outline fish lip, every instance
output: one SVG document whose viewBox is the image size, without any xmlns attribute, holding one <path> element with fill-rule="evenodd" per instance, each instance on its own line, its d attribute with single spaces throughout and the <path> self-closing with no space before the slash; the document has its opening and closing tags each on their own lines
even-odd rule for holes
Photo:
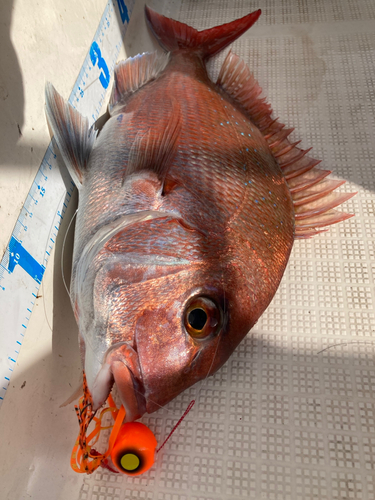
<svg viewBox="0 0 375 500">
<path fill-rule="evenodd" d="M 95 379 L 92 392 L 93 400 L 93 409 L 96 410 L 105 402 L 115 382 L 116 384 L 121 401 L 126 411 L 125 422 L 129 422 L 139 419 L 146 411 L 143 382 L 136 351 L 127 342 L 122 342 L 110 347 L 105 353 L 102 365 Z"/>
<path fill-rule="evenodd" d="M 114 382 L 116 383 L 121 402 L 126 411 L 125 422 L 129 422 L 134 421 L 142 417 L 142 416 L 146 411 L 145 399 L 140 389 L 142 388 L 141 383 L 135 378 L 133 373 L 129 367 L 122 361 L 114 361 L 111 366 Z"/>
<path fill-rule="evenodd" d="M 124 342 L 114 346 L 108 351 L 104 361 L 110 365 L 114 381 L 116 384 L 121 401 L 126 411 L 125 422 L 132 421 L 139 419 L 146 411 L 146 406 L 145 402 L 143 380 L 137 352 L 128 343 Z"/>
</svg>

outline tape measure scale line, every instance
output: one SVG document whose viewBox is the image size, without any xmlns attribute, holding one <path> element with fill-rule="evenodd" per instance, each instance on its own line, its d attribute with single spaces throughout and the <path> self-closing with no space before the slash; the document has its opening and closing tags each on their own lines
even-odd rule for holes
<svg viewBox="0 0 375 500">
<path fill-rule="evenodd" d="M 102 20 L 96 32 L 88 54 L 80 71 L 79 76 L 73 88 L 69 101 L 72 106 L 82 113 L 85 113 L 81 106 L 82 99 L 84 98 L 87 88 L 90 87 L 90 93 L 92 93 L 92 84 L 96 86 L 97 96 L 100 92 L 100 97 L 97 101 L 97 106 L 91 115 L 87 115 L 91 124 L 98 118 L 110 81 L 110 75 L 112 74 L 122 43 L 135 1 L 114 0 L 109 2 L 102 17 Z M 106 31 L 112 26 L 118 30 L 117 36 L 117 40 L 111 44 L 111 40 L 106 36 Z M 97 66 L 100 70 L 99 78 L 93 81 L 90 72 Z M 119 12 L 122 24 L 119 24 L 116 18 L 115 4 Z M 111 58 L 103 57 L 102 53 L 110 53 Z"/>
<path fill-rule="evenodd" d="M 39 288 L 64 215 L 75 187 L 69 176 L 62 178 L 52 142 L 48 147 L 15 225 L 14 229 L 0 265 L 0 406 L 4 398 L 38 293 Z M 109 0 L 103 14 L 68 101 L 93 123 L 98 117 L 107 92 L 110 86 L 113 69 L 116 62 L 134 5 L 136 0 Z"/>
</svg>

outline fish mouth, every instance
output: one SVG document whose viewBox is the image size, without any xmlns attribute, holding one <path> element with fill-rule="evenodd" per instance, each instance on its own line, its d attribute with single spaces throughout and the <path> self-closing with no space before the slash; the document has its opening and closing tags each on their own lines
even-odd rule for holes
<svg viewBox="0 0 375 500">
<path fill-rule="evenodd" d="M 92 388 L 89 387 L 93 401 L 93 410 L 96 410 L 102 406 L 108 397 L 114 383 L 116 384 L 121 402 L 126 411 L 125 422 L 130 422 L 139 419 L 146 411 L 146 405 L 140 368 L 136 351 L 128 343 L 122 343 L 114 345 L 106 352 L 102 366 L 95 379 Z"/>
</svg>

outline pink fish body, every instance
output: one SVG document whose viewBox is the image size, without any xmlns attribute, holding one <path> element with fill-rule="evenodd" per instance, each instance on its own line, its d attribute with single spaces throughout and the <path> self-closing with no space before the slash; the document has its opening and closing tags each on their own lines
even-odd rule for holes
<svg viewBox="0 0 375 500">
<path fill-rule="evenodd" d="M 232 53 L 228 54 L 216 83 L 208 77 L 205 61 L 224 48 L 249 28 L 259 18 L 260 10 L 225 25 L 200 32 L 146 8 L 147 21 L 166 52 L 140 55 L 120 63 L 115 70 L 115 82 L 109 106 L 110 117 L 98 134 L 88 127 L 88 121 L 66 103 L 49 83 L 46 90 L 47 117 L 64 160 L 79 189 L 79 208 L 77 217 L 71 288 L 71 298 L 78 325 L 83 365 L 95 408 L 103 405 L 115 381 L 130 421 L 157 410 L 187 388 L 220 368 L 263 313 L 275 294 L 285 269 L 295 238 L 310 237 L 328 225 L 351 216 L 333 209 L 353 195 L 332 192 L 343 183 L 326 179 L 330 172 L 315 168 L 320 163 L 287 139 L 292 130 L 271 117 L 271 107 L 259 96 L 261 89 L 244 62 Z"/>
</svg>

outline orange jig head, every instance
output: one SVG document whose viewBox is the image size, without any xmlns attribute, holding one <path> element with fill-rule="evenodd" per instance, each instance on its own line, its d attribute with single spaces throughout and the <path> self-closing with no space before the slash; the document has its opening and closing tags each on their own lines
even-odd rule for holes
<svg viewBox="0 0 375 500">
<path fill-rule="evenodd" d="M 85 375 L 83 384 L 84 396 L 79 400 L 79 405 L 75 407 L 80 426 L 80 432 L 73 448 L 71 458 L 71 467 L 75 472 L 91 474 L 100 466 L 115 472 L 108 461 L 109 454 L 113 463 L 119 472 L 134 476 L 139 475 L 149 470 L 154 463 L 157 443 L 155 436 L 147 426 L 138 422 L 123 423 L 125 416 L 125 410 L 123 406 L 118 410 L 111 394 L 108 398 L 109 407 L 102 409 L 98 418 L 92 410 L 92 398 L 87 386 Z M 97 443 L 101 430 L 113 427 L 109 439 L 108 448 L 105 453 L 100 453 L 92 447 Z M 107 411 L 111 412 L 114 423 L 107 428 L 102 425 L 103 416 Z M 94 430 L 87 436 L 88 427 L 92 421 L 96 424 Z"/>
<path fill-rule="evenodd" d="M 130 422 L 122 425 L 111 453 L 111 459 L 116 468 L 121 472 L 132 476 L 139 475 L 149 470 L 154 463 L 155 459 L 155 454 L 157 443 L 155 436 L 149 428 L 140 422 Z"/>
</svg>

